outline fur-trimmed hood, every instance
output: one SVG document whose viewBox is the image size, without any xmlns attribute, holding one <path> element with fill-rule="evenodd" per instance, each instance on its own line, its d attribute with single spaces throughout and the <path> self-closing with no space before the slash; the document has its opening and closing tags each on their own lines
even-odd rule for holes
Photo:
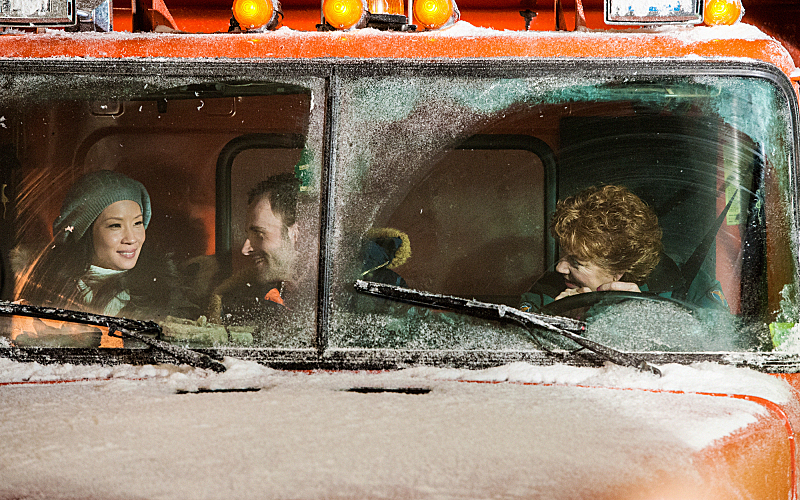
<svg viewBox="0 0 800 500">
<path fill-rule="evenodd" d="M 365 274 L 374 270 L 385 267 L 389 269 L 394 269 L 402 265 L 410 259 L 411 255 L 411 249 L 410 240 L 407 234 L 397 229 L 391 228 L 372 228 L 366 232 L 365 237 L 364 249 L 365 257 L 363 270 Z"/>
</svg>

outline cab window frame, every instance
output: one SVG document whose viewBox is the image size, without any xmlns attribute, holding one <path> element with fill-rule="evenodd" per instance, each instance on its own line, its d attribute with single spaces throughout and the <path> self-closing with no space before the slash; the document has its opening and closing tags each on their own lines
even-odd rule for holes
<svg viewBox="0 0 800 500">
<path fill-rule="evenodd" d="M 96 61 L 24 61 L 14 60 L 0 61 L 0 68 L 4 73 L 52 78 L 106 73 L 121 77 L 151 75 L 209 80 L 231 78 L 276 81 L 282 78 L 320 79 L 324 94 L 317 102 L 325 105 L 320 178 L 320 223 L 318 276 L 317 349 L 202 348 L 197 350 L 214 356 L 228 355 L 256 361 L 272 367 L 286 369 L 395 369 L 419 364 L 477 368 L 519 361 L 543 365 L 562 363 L 574 365 L 601 365 L 603 360 L 591 354 L 481 351 L 421 351 L 350 349 L 331 348 L 327 345 L 332 281 L 331 257 L 337 212 L 334 198 L 338 159 L 333 145 L 340 126 L 337 122 L 341 82 L 361 76 L 422 76 L 441 77 L 477 75 L 482 78 L 509 78 L 542 75 L 558 78 L 595 77 L 625 79 L 635 74 L 639 77 L 690 76 L 750 77 L 764 80 L 777 89 L 787 103 L 791 127 L 790 188 L 787 194 L 793 212 L 791 232 L 794 243 L 799 230 L 800 210 L 798 180 L 800 165 L 797 155 L 800 151 L 799 112 L 793 84 L 778 68 L 760 61 L 659 59 L 657 65 L 651 60 L 616 59 L 608 60 L 570 59 L 467 59 L 455 61 L 429 60 L 251 60 L 237 61 L 189 58 L 178 61 L 134 61 L 110 58 Z M 138 364 L 174 361 L 168 355 L 149 349 L 103 349 L 36 347 L 0 347 L 0 355 L 24 362 L 71 363 Z M 768 372 L 800 372 L 800 366 L 795 355 L 776 352 L 741 353 L 641 353 L 642 358 L 653 363 L 688 363 L 706 361 L 747 366 Z M 7 248 L 2 248 L 4 297 L 8 293 Z M 224 182 L 218 182 L 217 190 L 225 190 Z M 797 260 L 797 250 L 792 248 L 792 256 Z"/>
</svg>

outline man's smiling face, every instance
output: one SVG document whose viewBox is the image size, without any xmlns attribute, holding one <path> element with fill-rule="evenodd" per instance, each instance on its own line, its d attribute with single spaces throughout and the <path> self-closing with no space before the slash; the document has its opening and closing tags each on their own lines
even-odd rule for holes
<svg viewBox="0 0 800 500">
<path fill-rule="evenodd" d="M 248 206 L 246 222 L 247 236 L 242 248 L 242 253 L 250 258 L 257 270 L 259 281 L 263 283 L 290 280 L 292 276 L 296 257 L 295 245 L 297 236 L 297 226 L 286 227 L 280 217 L 274 213 L 267 197 L 263 197 Z"/>
</svg>

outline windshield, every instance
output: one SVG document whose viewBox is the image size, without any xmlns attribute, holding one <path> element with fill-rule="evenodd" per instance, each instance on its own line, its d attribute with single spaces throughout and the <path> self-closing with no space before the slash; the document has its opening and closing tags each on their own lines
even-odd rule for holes
<svg viewBox="0 0 800 500">
<path fill-rule="evenodd" d="M 105 73 L 90 64 L 72 73 L 12 68 L 0 78 L 0 166 L 2 170 L 2 299 L 69 310 L 84 315 L 41 314 L 31 309 L 0 315 L 0 347 L 146 348 L 156 341 L 193 348 L 224 348 L 226 353 L 304 366 L 326 360 L 378 360 L 386 350 L 458 352 L 454 359 L 477 359 L 475 353 L 542 359 L 546 351 L 596 350 L 597 343 L 629 352 L 708 352 L 796 350 L 796 225 L 793 195 L 794 133 L 785 91 L 764 77 L 679 75 L 612 78 L 589 72 L 569 76 L 539 64 L 497 73 L 506 66 L 443 70 L 424 66 L 345 65 L 335 75 L 310 77 L 296 68 L 270 72 L 258 65 L 237 67 L 238 77 L 196 76 L 179 64 L 158 78 L 162 68 L 126 64 Z M 135 322 L 92 321 L 92 314 Z M 424 294 L 456 298 L 425 302 Z"/>
<path fill-rule="evenodd" d="M 348 284 L 359 279 L 500 304 L 539 314 L 568 316 L 586 322 L 586 337 L 625 351 L 756 351 L 777 349 L 794 323 L 795 266 L 790 174 L 792 134 L 785 100 L 770 82 L 754 78 L 708 77 L 661 77 L 628 79 L 527 77 L 523 78 L 434 77 L 418 78 L 379 76 L 344 81 L 337 138 L 335 284 L 329 345 L 344 348 L 533 350 L 541 347 L 522 328 L 355 293 Z M 574 342 L 541 334 L 549 348 L 578 349 Z"/>
<path fill-rule="evenodd" d="M 0 92 L 0 164 L 3 174 L 3 298 L 28 304 L 156 322 L 160 325 L 159 340 L 190 346 L 249 346 L 312 349 L 316 339 L 316 316 L 322 109 L 313 107 L 314 95 L 321 92 L 320 79 L 233 79 L 83 74 L 68 76 L 36 72 L 5 74 Z M 98 347 L 145 347 L 140 341 L 115 335 L 106 327 L 35 317 L 5 316 L 2 325 L 3 341 L 18 346 Z"/>
</svg>

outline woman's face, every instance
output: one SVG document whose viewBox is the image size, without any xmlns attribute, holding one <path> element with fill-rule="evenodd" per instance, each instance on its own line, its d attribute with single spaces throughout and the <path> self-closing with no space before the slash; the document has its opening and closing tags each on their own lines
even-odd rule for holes
<svg viewBox="0 0 800 500">
<path fill-rule="evenodd" d="M 141 208 L 137 202 L 129 200 L 122 200 L 114 203 L 105 208 L 92 225 L 92 231 L 94 251 L 91 263 L 99 267 L 116 270 L 129 270 L 135 266 L 139 257 L 141 248 L 145 240 L 145 230 Z"/>
<path fill-rule="evenodd" d="M 566 255 L 560 259 L 556 266 L 556 271 L 564 276 L 565 282 L 567 288 L 581 288 L 586 287 L 595 292 L 600 285 L 617 281 L 621 278 L 621 274 L 615 275 L 605 269 L 590 261 L 586 262 L 579 261 L 573 255 Z"/>
</svg>

